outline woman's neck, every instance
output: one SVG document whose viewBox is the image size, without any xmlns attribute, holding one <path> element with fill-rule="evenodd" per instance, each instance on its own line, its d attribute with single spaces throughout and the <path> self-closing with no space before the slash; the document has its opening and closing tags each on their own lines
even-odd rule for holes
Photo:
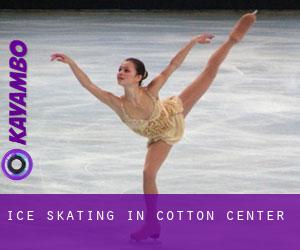
<svg viewBox="0 0 300 250">
<path fill-rule="evenodd" d="M 141 102 L 142 97 L 141 92 L 141 87 L 140 87 L 136 85 L 131 85 L 133 86 L 128 86 L 124 87 L 125 99 L 129 101 L 134 104 L 139 105 Z"/>
</svg>

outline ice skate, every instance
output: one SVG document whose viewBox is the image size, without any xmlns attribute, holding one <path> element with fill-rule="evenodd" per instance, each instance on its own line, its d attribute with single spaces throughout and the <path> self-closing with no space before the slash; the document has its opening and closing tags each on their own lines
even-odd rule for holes
<svg viewBox="0 0 300 250">
<path fill-rule="evenodd" d="M 159 223 L 145 223 L 139 230 L 135 232 L 130 235 L 130 239 L 133 240 L 137 241 L 146 240 L 147 238 L 151 238 L 155 240 L 157 240 L 159 237 L 161 228 Z"/>
<path fill-rule="evenodd" d="M 254 13 L 250 13 L 243 15 L 237 23 L 232 30 L 230 34 L 230 39 L 237 43 L 237 42 L 241 41 L 244 36 L 247 32 L 251 26 L 252 26 L 256 19 L 256 15 L 257 11 L 252 12 Z"/>
</svg>

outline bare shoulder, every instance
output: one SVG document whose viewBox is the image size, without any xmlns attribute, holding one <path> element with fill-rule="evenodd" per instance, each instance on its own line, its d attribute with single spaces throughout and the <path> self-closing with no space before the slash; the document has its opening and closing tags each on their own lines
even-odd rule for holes
<svg viewBox="0 0 300 250">
<path fill-rule="evenodd" d="M 122 107 L 122 103 L 123 99 L 122 96 L 118 96 L 110 92 L 106 92 L 106 96 L 107 96 L 105 103 L 112 109 L 117 113 L 119 114 L 121 112 L 122 108 L 121 105 Z"/>
</svg>

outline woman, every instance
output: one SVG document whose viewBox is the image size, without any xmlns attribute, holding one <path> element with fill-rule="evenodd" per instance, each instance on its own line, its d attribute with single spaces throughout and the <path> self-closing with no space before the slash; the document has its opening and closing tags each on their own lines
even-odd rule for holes
<svg viewBox="0 0 300 250">
<path fill-rule="evenodd" d="M 58 53 L 51 55 L 51 60 L 56 60 L 68 64 L 83 87 L 84 87 L 101 101 L 106 104 L 118 114 L 122 121 L 139 134 L 149 138 L 148 145 L 148 150 L 145 161 L 143 175 L 143 186 L 144 194 L 157 194 L 156 177 L 158 171 L 174 144 L 179 141 L 182 136 L 184 128 L 184 120 L 187 115 L 195 104 L 206 91 L 214 79 L 220 66 L 233 46 L 240 41 L 254 22 L 256 18 L 256 12 L 243 15 L 231 32 L 228 38 L 215 52 L 210 58 L 206 66 L 201 74 L 177 96 L 174 96 L 162 101 L 158 98 L 160 90 L 170 76 L 182 63 L 190 51 L 197 43 L 202 44 L 210 43 L 214 36 L 210 34 L 201 34 L 191 39 L 176 55 L 170 62 L 168 66 L 145 87 L 141 86 L 142 81 L 146 78 L 148 74 L 143 63 L 137 59 L 133 58 L 129 58 L 122 62 L 117 75 L 118 82 L 124 89 L 124 95 L 119 97 L 96 86 L 71 58 L 63 54 Z M 142 238 L 157 235 L 152 232 L 144 233 Z M 148 210 L 153 210 L 153 204 L 147 204 Z"/>
</svg>

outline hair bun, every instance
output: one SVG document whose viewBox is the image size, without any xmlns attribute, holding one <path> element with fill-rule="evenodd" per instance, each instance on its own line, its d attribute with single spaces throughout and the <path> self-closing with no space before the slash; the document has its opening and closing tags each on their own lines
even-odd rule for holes
<svg viewBox="0 0 300 250">
<path fill-rule="evenodd" d="M 143 77 L 143 80 L 147 78 L 148 76 L 148 72 L 145 70 Z"/>
</svg>

